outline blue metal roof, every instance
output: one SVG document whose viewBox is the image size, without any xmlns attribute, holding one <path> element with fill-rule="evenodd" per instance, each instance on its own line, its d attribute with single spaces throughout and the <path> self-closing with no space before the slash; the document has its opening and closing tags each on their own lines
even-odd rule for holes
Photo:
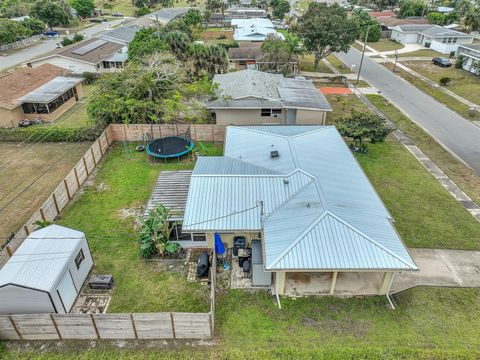
<svg viewBox="0 0 480 360">
<path fill-rule="evenodd" d="M 335 127 L 329 126 L 254 126 L 227 128 L 224 157 L 199 160 L 191 180 L 183 228 L 192 231 L 264 230 L 266 270 L 376 270 L 417 270 L 416 266 L 392 225 L 392 219 L 383 203 Z M 278 151 L 279 157 L 271 158 L 271 150 Z M 259 204 L 263 201 L 263 212 Z"/>
</svg>

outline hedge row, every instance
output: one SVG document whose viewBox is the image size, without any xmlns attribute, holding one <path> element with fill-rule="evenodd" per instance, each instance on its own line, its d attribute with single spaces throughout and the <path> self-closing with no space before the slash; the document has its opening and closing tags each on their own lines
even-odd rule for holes
<svg viewBox="0 0 480 360">
<path fill-rule="evenodd" d="M 29 142 L 35 141 L 56 142 L 67 142 L 90 141 L 95 141 L 104 129 L 97 127 L 68 128 L 48 127 L 30 127 L 28 128 L 16 128 L 12 129 L 0 128 L 0 141 L 22 141 L 28 139 Z"/>
</svg>

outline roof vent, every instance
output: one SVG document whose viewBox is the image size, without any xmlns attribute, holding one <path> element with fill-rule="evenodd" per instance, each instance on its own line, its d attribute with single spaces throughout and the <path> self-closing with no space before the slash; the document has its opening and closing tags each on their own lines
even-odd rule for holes
<svg viewBox="0 0 480 360">
<path fill-rule="evenodd" d="M 283 181 L 284 184 L 287 185 L 289 184 L 289 179 L 285 178 Z"/>
<path fill-rule="evenodd" d="M 271 158 L 278 158 L 279 156 L 279 152 L 276 150 L 274 150 L 270 152 Z"/>
</svg>

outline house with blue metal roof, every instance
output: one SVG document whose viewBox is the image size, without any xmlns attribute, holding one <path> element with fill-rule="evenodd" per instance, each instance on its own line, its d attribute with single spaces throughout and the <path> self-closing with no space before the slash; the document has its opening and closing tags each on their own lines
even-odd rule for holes
<svg viewBox="0 0 480 360">
<path fill-rule="evenodd" d="M 191 175 L 181 231 L 193 233 L 204 233 L 209 247 L 213 247 L 213 233 L 220 233 L 227 248 L 235 247 L 234 239 L 239 236 L 246 238 L 246 247 L 250 249 L 259 266 L 253 269 L 253 284 L 270 286 L 276 295 L 340 295 L 344 296 L 388 294 L 395 273 L 419 270 L 395 229 L 393 219 L 355 158 L 334 126 L 248 126 L 227 128 L 223 157 L 199 157 Z"/>
</svg>

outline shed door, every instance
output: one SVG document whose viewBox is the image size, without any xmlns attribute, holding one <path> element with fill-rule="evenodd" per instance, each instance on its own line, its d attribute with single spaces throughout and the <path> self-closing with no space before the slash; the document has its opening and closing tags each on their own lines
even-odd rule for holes
<svg viewBox="0 0 480 360">
<path fill-rule="evenodd" d="M 68 313 L 72 307 L 74 303 L 77 296 L 77 292 L 73 282 L 73 280 L 69 270 L 67 270 L 59 284 L 57 288 L 57 291 L 66 312 Z"/>
</svg>

